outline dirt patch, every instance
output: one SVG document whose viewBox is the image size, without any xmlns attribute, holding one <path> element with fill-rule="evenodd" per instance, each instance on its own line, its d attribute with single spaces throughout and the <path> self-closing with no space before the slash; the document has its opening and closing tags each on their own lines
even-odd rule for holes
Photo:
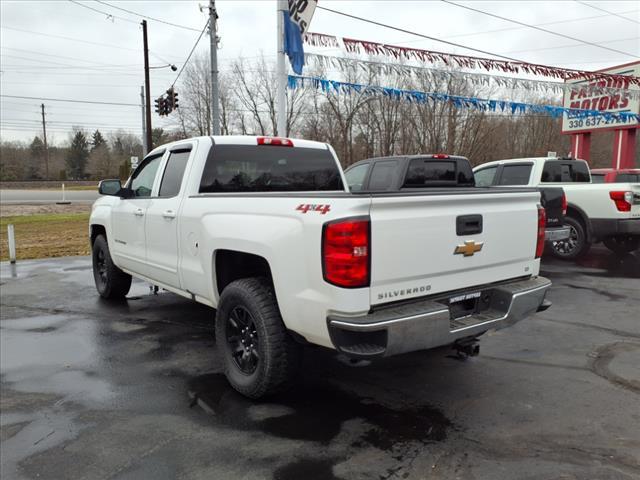
<svg viewBox="0 0 640 480">
<path fill-rule="evenodd" d="M 14 225 L 16 242 L 16 253 L 17 259 L 24 259 L 43 258 L 89 254 L 88 224 L 89 213 L 59 213 L 37 214 L 4 217 L 0 218 L 0 260 L 9 260 L 7 236 L 7 227 L 10 223 Z"/>
<path fill-rule="evenodd" d="M 76 203 L 67 205 L 50 204 L 34 205 L 25 205 L 3 204 L 0 210 L 0 217 L 8 217 L 28 215 L 49 214 L 65 214 L 90 213 L 92 205 Z"/>
</svg>

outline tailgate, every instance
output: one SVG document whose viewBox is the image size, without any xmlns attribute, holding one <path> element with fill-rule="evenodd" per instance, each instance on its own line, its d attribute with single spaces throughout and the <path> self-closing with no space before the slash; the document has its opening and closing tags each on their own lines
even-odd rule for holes
<svg viewBox="0 0 640 480">
<path fill-rule="evenodd" d="M 562 226 L 564 222 L 564 216 L 562 212 L 563 203 L 562 199 L 564 194 L 562 187 L 540 187 L 541 197 L 541 204 L 545 209 L 547 221 L 546 226 L 547 228 L 558 227 Z"/>
<path fill-rule="evenodd" d="M 371 304 L 380 304 L 471 287 L 538 273 L 539 263 L 534 258 L 537 239 L 537 206 L 541 195 L 537 192 L 502 191 L 485 193 L 391 196 L 373 196 L 370 213 L 371 221 Z M 480 215 L 482 220 L 482 233 L 457 235 L 457 221 L 470 219 L 470 230 L 474 230 L 473 222 Z M 481 243 L 481 249 L 472 254 L 469 250 L 478 249 Z"/>
</svg>

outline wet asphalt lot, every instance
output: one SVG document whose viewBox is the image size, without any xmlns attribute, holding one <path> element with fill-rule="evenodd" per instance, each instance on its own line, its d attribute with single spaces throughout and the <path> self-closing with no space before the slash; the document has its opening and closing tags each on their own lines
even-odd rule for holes
<svg viewBox="0 0 640 480">
<path fill-rule="evenodd" d="M 332 352 L 312 347 L 306 350 L 304 370 L 294 393 L 256 404 L 234 394 L 218 373 L 211 310 L 166 292 L 151 296 L 147 284 L 135 283 L 127 302 L 111 305 L 100 300 L 94 289 L 88 257 L 21 262 L 14 272 L 6 262 L 1 265 L 0 377 L 1 383 L 1 478 L 6 479 L 370 479 L 623 479 L 640 478 L 640 254 L 617 257 L 597 248 L 579 265 L 546 259 L 542 271 L 555 282 L 549 296 L 554 307 L 511 328 L 483 336 L 480 356 L 464 361 L 451 357 L 448 350 L 421 352 L 357 367 L 346 366 Z"/>
</svg>

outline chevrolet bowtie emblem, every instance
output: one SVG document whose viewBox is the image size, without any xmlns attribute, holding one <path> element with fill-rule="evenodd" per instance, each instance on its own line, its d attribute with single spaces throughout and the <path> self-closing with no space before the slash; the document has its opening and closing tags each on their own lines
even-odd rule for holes
<svg viewBox="0 0 640 480">
<path fill-rule="evenodd" d="M 483 242 L 476 243 L 476 242 L 472 240 L 470 241 L 465 241 L 464 245 L 458 245 L 455 249 L 454 254 L 462 254 L 466 257 L 469 256 L 473 256 L 477 252 L 481 251 L 483 246 Z"/>
</svg>

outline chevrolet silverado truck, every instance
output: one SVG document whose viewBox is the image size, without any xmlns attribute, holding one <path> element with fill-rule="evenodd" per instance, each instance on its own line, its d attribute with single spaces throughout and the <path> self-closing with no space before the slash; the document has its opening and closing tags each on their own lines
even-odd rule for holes
<svg viewBox="0 0 640 480">
<path fill-rule="evenodd" d="M 93 204 L 90 225 L 94 279 L 100 297 L 120 300 L 127 295 L 133 275 L 166 290 L 215 308 L 215 329 L 218 355 L 228 380 L 238 392 L 255 399 L 289 386 L 299 364 L 302 344 L 309 343 L 336 350 L 351 358 L 376 358 L 453 344 L 462 353 L 476 354 L 478 336 L 488 330 L 506 327 L 550 305 L 544 298 L 551 281 L 538 275 L 544 240 L 545 219 L 537 191 L 450 186 L 428 190 L 359 194 L 349 192 L 337 157 L 329 144 L 297 139 L 245 136 L 192 137 L 156 148 L 146 156 L 123 186 L 119 180 L 103 180 L 99 185 L 100 198 Z M 444 161 L 442 168 L 456 169 L 455 162 Z"/>
<path fill-rule="evenodd" d="M 354 163 L 345 170 L 345 176 L 351 191 L 387 192 L 392 191 L 414 191 L 418 188 L 428 189 L 438 187 L 467 186 L 489 187 L 494 185 L 494 178 L 487 178 L 481 174 L 475 179 L 469 160 L 465 157 L 442 154 L 430 154 L 428 155 L 396 156 L 370 158 Z M 546 218 L 545 240 L 549 242 L 568 239 L 570 234 L 570 227 L 563 225 L 567 207 L 566 199 L 562 187 L 536 187 L 540 194 L 541 204 L 545 210 Z M 495 185 L 503 185 L 511 180 L 508 167 L 495 174 Z M 441 168 L 442 159 L 448 162 L 456 161 L 456 171 Z M 429 171 L 429 175 L 424 175 L 425 168 Z"/>
<path fill-rule="evenodd" d="M 586 254 L 592 243 L 602 242 L 607 248 L 617 253 L 626 253 L 637 249 L 640 245 L 640 183 L 592 184 L 587 162 L 579 159 L 548 157 L 535 157 L 494 161 L 475 167 L 474 172 L 476 179 L 481 177 L 489 179 L 493 185 L 496 181 L 495 176 L 499 170 L 511 169 L 510 181 L 501 184 L 530 187 L 543 186 L 559 186 L 563 188 L 567 203 L 567 214 L 564 221 L 570 227 L 570 235 L 568 239 L 551 242 L 551 251 L 556 257 L 571 260 Z"/>
</svg>

